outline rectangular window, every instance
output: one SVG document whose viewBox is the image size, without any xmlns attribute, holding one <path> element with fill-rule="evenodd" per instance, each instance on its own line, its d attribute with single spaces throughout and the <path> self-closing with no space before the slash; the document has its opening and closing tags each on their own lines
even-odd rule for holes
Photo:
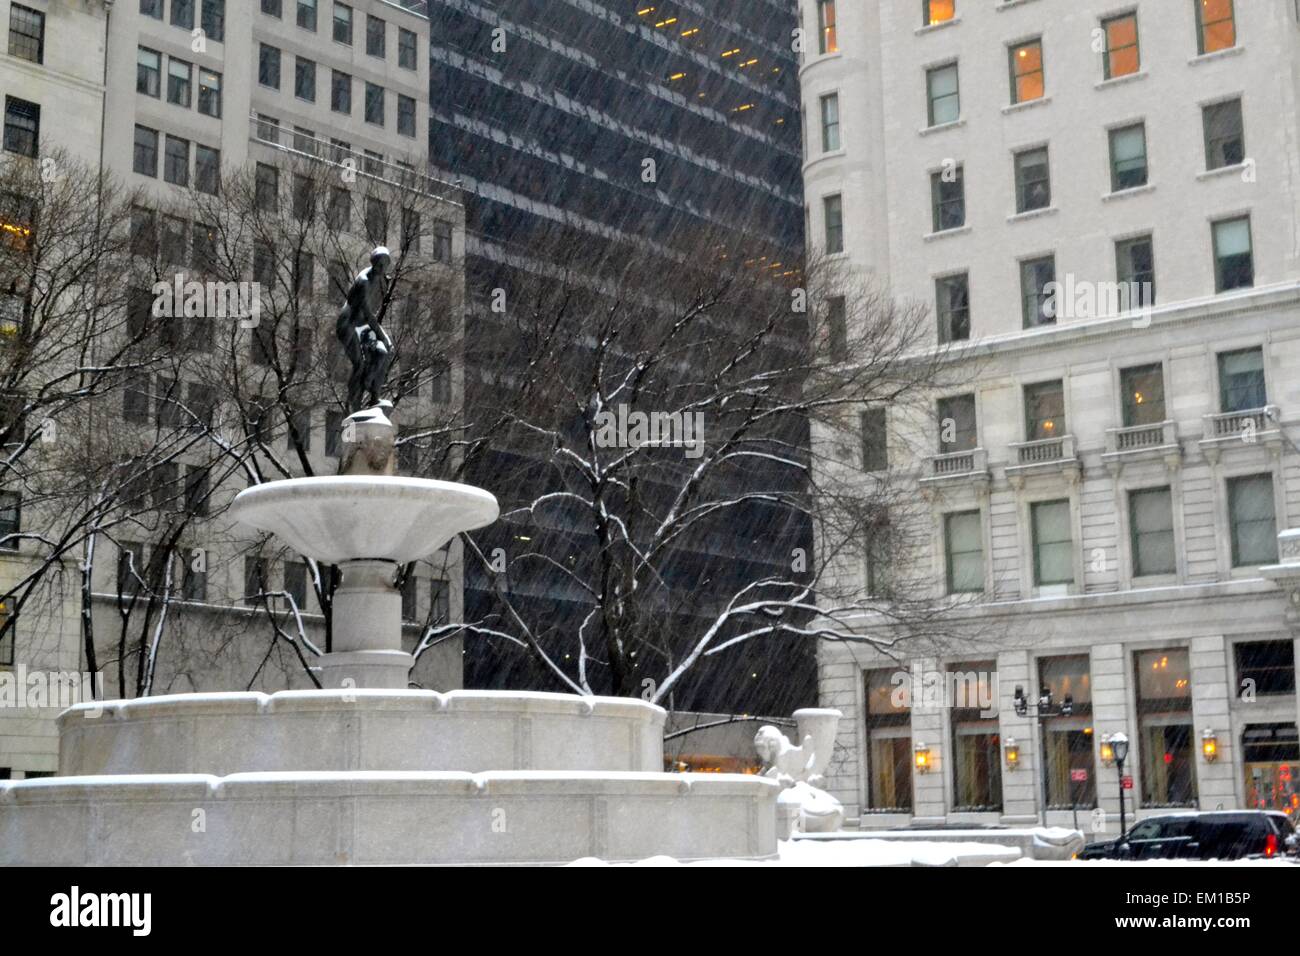
<svg viewBox="0 0 1300 956">
<path fill-rule="evenodd" d="M 132 253 L 147 257 L 151 257 L 157 253 L 157 230 L 155 214 L 150 210 L 139 207 L 133 207 L 131 211 L 129 240 Z"/>
<path fill-rule="evenodd" d="M 19 541 L 16 536 L 20 534 L 21 528 L 21 497 L 17 492 L 5 491 L 0 493 L 0 550 L 11 551 L 19 551 Z"/>
<path fill-rule="evenodd" d="M 298 27 L 309 30 L 314 32 L 317 28 L 317 0 L 297 0 L 296 22 Z"/>
<path fill-rule="evenodd" d="M 420 212 L 405 206 L 402 211 L 402 252 L 418 253 L 421 249 L 422 243 L 422 224 Z"/>
<path fill-rule="evenodd" d="M 932 226 L 935 233 L 963 227 L 965 223 L 964 175 L 962 165 L 954 168 L 948 168 L 931 173 Z"/>
<path fill-rule="evenodd" d="M 1111 187 L 1114 192 L 1146 185 L 1148 181 L 1148 165 L 1144 123 L 1139 123 L 1130 126 L 1111 130 L 1109 134 L 1111 177 Z"/>
<path fill-rule="evenodd" d="M 1047 803 L 1049 809 L 1059 810 L 1075 808 L 1088 809 L 1096 806 L 1096 779 L 1091 718 L 1092 711 L 1089 660 L 1087 654 L 1042 658 L 1038 660 L 1039 687 L 1048 692 L 1057 704 L 1069 703 L 1070 712 L 1043 719 L 1044 768 Z M 1074 771 L 1084 771 L 1085 780 L 1075 780 Z"/>
<path fill-rule="evenodd" d="M 350 228 L 351 216 L 351 200 L 349 191 L 341 187 L 331 187 L 330 201 L 326 211 L 326 221 L 327 227 L 333 230 L 345 230 Z M 347 292 L 344 287 L 341 292 Z"/>
<path fill-rule="evenodd" d="M 258 162 L 256 166 L 255 179 L 255 202 L 258 209 L 265 211 L 273 212 L 278 209 L 278 171 L 276 167 Z"/>
<path fill-rule="evenodd" d="M 863 452 L 863 469 L 869 472 L 888 470 L 887 419 L 887 409 L 883 407 L 875 407 L 861 413 L 862 446 Z"/>
<path fill-rule="evenodd" d="M 952 20 L 955 15 L 955 0 L 923 0 L 923 25 L 934 25 Z"/>
<path fill-rule="evenodd" d="M 1031 505 L 1031 518 L 1033 542 L 1034 582 L 1036 586 L 1050 586 L 1074 583 L 1074 550 L 1071 526 L 1070 505 L 1068 500 L 1037 502 Z"/>
<path fill-rule="evenodd" d="M 366 51 L 369 56 L 377 57 L 383 59 L 386 55 L 386 22 L 378 17 L 368 14 L 366 28 Z"/>
<path fill-rule="evenodd" d="M 1026 440 L 1031 442 L 1056 438 L 1066 434 L 1063 385 L 1062 380 L 1053 380 L 1025 386 L 1024 393 L 1026 416 Z"/>
<path fill-rule="evenodd" d="M 196 145 L 195 178 L 195 186 L 198 191 L 214 195 L 218 194 L 220 181 L 220 150 L 201 145 Z"/>
<path fill-rule="evenodd" d="M 158 173 L 159 135 L 157 131 L 141 126 L 135 125 L 133 168 L 134 172 L 143 175 L 156 178 Z"/>
<path fill-rule="evenodd" d="M 836 9 L 835 0 L 817 0 L 819 47 L 819 53 L 824 54 L 838 52 Z"/>
<path fill-rule="evenodd" d="M 956 692 L 953 703 L 951 728 L 954 752 L 953 769 L 954 810 L 960 812 L 986 812 L 1002 810 L 1001 762 L 1002 758 L 997 715 L 985 716 L 995 706 L 996 698 L 991 691 L 996 682 L 995 664 L 991 661 L 948 665 L 949 681 Z"/>
<path fill-rule="evenodd" d="M 1021 213 L 1049 207 L 1051 202 L 1050 173 L 1047 147 L 1041 147 L 1017 153 L 1014 158 L 1017 202 L 1017 212 Z"/>
<path fill-rule="evenodd" d="M 1144 236 L 1116 242 L 1117 278 L 1121 285 L 1119 305 L 1122 311 L 1154 305 L 1156 300 L 1155 291 L 1153 241 L 1151 236 Z"/>
<path fill-rule="evenodd" d="M 39 64 L 43 63 L 45 24 L 45 13 L 14 3 L 10 6 L 9 54 Z"/>
<path fill-rule="evenodd" d="M 1252 689 L 1258 695 L 1272 696 L 1295 694 L 1296 688 L 1294 645 L 1291 640 L 1242 642 L 1234 645 L 1237 685 L 1238 690 Z"/>
<path fill-rule="evenodd" d="M 1039 99 L 1044 95 L 1045 85 L 1042 45 L 1040 38 L 1010 48 L 1011 102 L 1015 104 Z"/>
<path fill-rule="evenodd" d="M 280 123 L 278 119 L 261 114 L 257 114 L 257 137 L 262 141 L 278 145 L 280 141 Z"/>
<path fill-rule="evenodd" d="M 192 100 L 192 65 L 185 61 L 169 57 L 168 64 L 167 99 L 169 103 L 189 108 Z"/>
<path fill-rule="evenodd" d="M 1196 16 L 1198 40 L 1198 52 L 1202 55 L 1233 47 L 1236 42 L 1234 7 L 1233 0 L 1192 0 Z"/>
<path fill-rule="evenodd" d="M 207 38 L 216 42 L 224 42 L 225 0 L 203 0 L 201 8 L 201 26 Z"/>
<path fill-rule="evenodd" d="M 1244 132 L 1241 99 L 1234 99 L 1203 107 L 1203 120 L 1206 154 L 1206 169 L 1212 170 L 1240 164 L 1245 161 Z"/>
<path fill-rule="evenodd" d="M 844 235 L 842 198 L 839 194 L 823 198 L 823 207 L 825 230 L 825 250 L 827 254 L 836 254 L 844 252 Z"/>
<path fill-rule="evenodd" d="M 398 63 L 399 67 L 411 70 L 418 70 L 418 34 L 404 28 L 399 28 Z"/>
<path fill-rule="evenodd" d="M 189 180 L 190 142 L 187 140 L 167 135 L 166 140 L 164 162 L 164 181 L 180 186 L 189 186 Z"/>
<path fill-rule="evenodd" d="M 1262 408 L 1268 405 L 1262 349 L 1257 347 L 1220 353 L 1217 358 L 1220 394 L 1220 410 L 1224 413 L 1248 411 Z"/>
<path fill-rule="evenodd" d="M 341 453 L 341 442 L 343 415 L 338 412 L 328 411 L 325 417 L 325 454 L 330 457 L 338 457 Z"/>
<path fill-rule="evenodd" d="M 967 273 L 944 277 L 936 279 L 936 309 L 939 327 L 939 339 L 941 343 L 969 340 L 970 332 L 969 278 Z"/>
<path fill-rule="evenodd" d="M 140 11 L 141 15 L 153 18 L 159 20 L 163 20 L 164 4 L 164 0 L 140 0 Z"/>
<path fill-rule="evenodd" d="M 351 114 L 352 76 L 335 70 L 332 74 L 331 87 L 331 109 L 336 112 L 347 114 Z"/>
<path fill-rule="evenodd" d="M 948 594 L 977 593 L 984 591 L 984 561 L 981 518 L 979 510 L 944 515 L 946 578 Z"/>
<path fill-rule="evenodd" d="M 866 692 L 866 725 L 868 738 L 869 798 L 870 810 L 874 812 L 910 812 L 913 806 L 912 781 L 913 753 L 912 749 L 909 701 L 906 694 L 900 694 L 894 669 L 868 671 L 865 676 Z"/>
<path fill-rule="evenodd" d="M 5 121 L 3 139 L 3 148 L 8 151 L 31 158 L 37 157 L 40 134 L 40 105 L 11 96 L 6 96 Z"/>
<path fill-rule="evenodd" d="M 281 81 L 280 69 L 281 63 L 281 53 L 279 49 L 263 43 L 259 47 L 259 84 L 274 89 L 279 90 Z"/>
<path fill-rule="evenodd" d="M 1220 293 L 1240 288 L 1248 288 L 1254 286 L 1254 273 L 1250 218 L 1246 216 L 1212 223 L 1212 227 L 1215 262 L 1216 291 Z"/>
<path fill-rule="evenodd" d="M 194 0 L 171 0 L 171 25 L 189 30 L 193 30 L 195 21 L 194 14 Z"/>
<path fill-rule="evenodd" d="M 1227 483 L 1233 568 L 1277 563 L 1278 558 L 1274 501 L 1273 477 L 1270 473 L 1228 479 Z"/>
<path fill-rule="evenodd" d="M 261 557 L 247 556 L 244 559 L 244 581 L 243 594 L 244 604 L 248 606 L 256 606 L 260 596 L 266 592 L 268 576 L 266 559 Z"/>
<path fill-rule="evenodd" d="M 821 97 L 820 104 L 822 151 L 827 153 L 841 149 L 840 136 L 839 103 L 837 94 L 832 93 Z"/>
<path fill-rule="evenodd" d="M 1124 427 L 1132 427 L 1158 424 L 1166 420 L 1166 410 L 1163 386 L 1163 372 L 1161 363 L 1125 368 L 1120 372 Z"/>
<path fill-rule="evenodd" d="M 352 46 L 353 40 L 353 10 L 350 6 L 335 2 L 333 8 L 333 41 Z"/>
<path fill-rule="evenodd" d="M 207 574 L 205 560 L 198 552 L 182 552 L 183 571 L 182 576 L 182 600 L 194 602 L 205 602 L 207 598 Z M 196 565 L 204 570 L 196 570 Z"/>
<path fill-rule="evenodd" d="M 380 126 L 385 125 L 385 89 L 381 86 L 367 82 L 365 86 L 365 121 Z"/>
<path fill-rule="evenodd" d="M 1105 67 L 1104 74 L 1107 79 L 1138 73 L 1140 67 L 1139 39 L 1137 14 L 1133 12 L 1108 19 L 1101 22 L 1106 38 Z"/>
<path fill-rule="evenodd" d="M 368 238 L 376 245 L 386 245 L 388 229 L 388 207 L 385 201 L 372 196 L 366 199 L 364 223 Z"/>
<path fill-rule="evenodd" d="M 295 57 L 295 96 L 309 102 L 314 102 L 316 97 L 316 62 L 300 57 Z"/>
<path fill-rule="evenodd" d="M 942 398 L 936 403 L 940 438 L 938 451 L 942 454 L 949 454 L 970 451 L 977 447 L 978 439 L 975 397 L 972 393 Z"/>
<path fill-rule="evenodd" d="M 933 68 L 927 72 L 928 125 L 932 127 L 958 121 L 960 114 L 960 102 L 958 64 L 953 63 L 944 66 Z"/>
<path fill-rule="evenodd" d="M 222 74 L 211 70 L 199 69 L 198 111 L 202 114 L 216 118 L 222 118 Z"/>
<path fill-rule="evenodd" d="M 398 93 L 397 100 L 398 109 L 397 116 L 397 130 L 400 135 L 415 137 L 417 133 L 417 101 L 413 98 Z"/>
<path fill-rule="evenodd" d="M 433 223 L 433 256 L 436 261 L 445 262 L 451 262 L 453 253 L 452 241 L 453 237 L 451 224 L 440 220 Z"/>
<path fill-rule="evenodd" d="M 1145 807 L 1180 806 L 1195 806 L 1197 798 L 1193 736 L 1191 674 L 1188 651 L 1184 647 L 1136 652 L 1134 666 L 1138 684 L 1137 703 L 1139 726 L 1138 748 L 1142 771 L 1142 800 Z"/>
<path fill-rule="evenodd" d="M 840 362 L 847 360 L 848 350 L 848 338 L 846 300 L 845 296 L 834 296 L 827 299 L 827 339 L 831 361 Z"/>
<path fill-rule="evenodd" d="M 1133 568 L 1133 576 L 1170 575 L 1177 573 L 1171 490 L 1167 487 L 1129 492 L 1129 511 Z"/>
<path fill-rule="evenodd" d="M 1054 287 L 1056 282 L 1055 263 L 1054 255 L 1021 261 L 1022 315 L 1025 329 L 1056 323 L 1056 299 Z"/>
<path fill-rule="evenodd" d="M 137 51 L 137 92 L 146 95 L 156 98 L 160 96 L 161 72 L 161 55 L 157 52 L 140 46 Z"/>
</svg>

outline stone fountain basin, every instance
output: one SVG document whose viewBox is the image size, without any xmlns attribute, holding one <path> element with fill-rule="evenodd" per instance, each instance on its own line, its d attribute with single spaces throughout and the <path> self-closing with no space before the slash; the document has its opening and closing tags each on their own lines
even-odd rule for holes
<svg viewBox="0 0 1300 956">
<path fill-rule="evenodd" d="M 289 479 L 257 485 L 239 493 L 232 505 L 232 516 L 249 526 L 273 533 L 300 554 L 328 564 L 359 560 L 382 560 L 405 564 L 433 554 L 458 533 L 483 527 L 495 521 L 500 512 L 495 497 L 487 491 L 462 484 L 431 479 L 390 476 L 333 476 Z"/>
</svg>

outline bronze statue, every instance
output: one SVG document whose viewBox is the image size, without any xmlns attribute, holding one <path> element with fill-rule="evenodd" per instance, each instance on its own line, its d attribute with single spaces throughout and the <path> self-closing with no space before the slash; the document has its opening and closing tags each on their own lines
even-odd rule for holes
<svg viewBox="0 0 1300 956">
<path fill-rule="evenodd" d="M 358 274 L 348 291 L 346 301 L 337 319 L 336 335 L 352 365 L 352 371 L 348 383 L 347 407 L 350 413 L 379 404 L 393 355 L 393 344 L 381 321 L 387 282 L 387 271 L 391 263 L 391 253 L 383 246 L 374 249 L 370 258 L 371 265 Z M 368 395 L 369 403 L 362 402 Z"/>
</svg>

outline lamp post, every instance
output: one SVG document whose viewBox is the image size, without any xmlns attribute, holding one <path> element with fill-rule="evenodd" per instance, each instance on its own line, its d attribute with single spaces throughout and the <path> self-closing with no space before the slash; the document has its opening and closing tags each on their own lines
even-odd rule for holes
<svg viewBox="0 0 1300 956">
<path fill-rule="evenodd" d="M 1124 789 L 1124 766 L 1129 750 L 1129 741 L 1126 735 L 1122 733 L 1116 733 L 1110 737 L 1110 744 L 1118 770 L 1120 819 L 1120 840 L 1126 831 L 1126 823 Z M 1117 849 L 1119 844 L 1117 840 Z"/>
<path fill-rule="evenodd" d="M 1050 687 L 1042 687 L 1036 705 L 1031 704 L 1022 685 L 1017 685 L 1014 690 L 1013 705 L 1016 716 L 1027 717 L 1033 706 L 1038 728 L 1036 738 L 1038 750 L 1037 795 L 1040 808 L 1040 819 L 1043 826 L 1047 825 L 1046 817 L 1048 796 L 1047 791 L 1046 744 L 1047 720 L 1056 717 L 1070 717 L 1074 715 L 1074 700 L 1072 695 L 1067 694 L 1059 704 L 1054 701 Z M 1071 802 L 1076 830 L 1078 803 L 1076 789 L 1071 781 Z M 1012 765 L 1008 753 L 1008 769 L 1015 769 Z M 1017 766 L 1019 759 L 1018 747 L 1015 752 Z"/>
</svg>

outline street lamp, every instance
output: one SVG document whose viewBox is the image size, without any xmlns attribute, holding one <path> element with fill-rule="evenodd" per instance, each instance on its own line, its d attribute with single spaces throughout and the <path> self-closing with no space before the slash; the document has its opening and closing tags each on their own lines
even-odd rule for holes
<svg viewBox="0 0 1300 956">
<path fill-rule="evenodd" d="M 1204 758 L 1207 763 L 1214 762 L 1217 758 L 1217 733 L 1211 728 L 1207 728 L 1203 731 L 1202 738 L 1202 749 Z"/>
<path fill-rule="evenodd" d="M 1122 733 L 1116 733 L 1110 737 L 1110 744 L 1118 771 L 1119 784 L 1120 828 L 1121 841 L 1126 831 L 1126 822 L 1124 792 L 1124 765 L 1129 752 L 1129 741 L 1126 735 Z"/>
<path fill-rule="evenodd" d="M 1014 737 L 1007 737 L 1005 741 L 1005 758 L 1007 767 L 1009 771 L 1015 771 L 1019 765 L 1020 757 L 1020 747 Z"/>
</svg>

